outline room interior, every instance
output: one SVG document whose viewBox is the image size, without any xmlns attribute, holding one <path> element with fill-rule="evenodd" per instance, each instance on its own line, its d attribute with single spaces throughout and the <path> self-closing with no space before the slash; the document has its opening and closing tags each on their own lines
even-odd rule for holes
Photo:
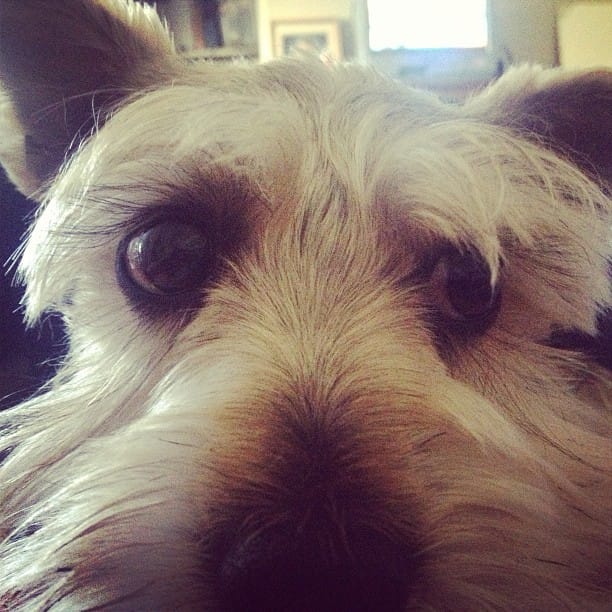
<svg viewBox="0 0 612 612">
<path fill-rule="evenodd" d="M 577 68 L 612 65 L 612 1 L 606 0 L 439 0 L 400 3 L 390 0 L 316 0 L 306 3 L 295 0 L 157 0 L 155 4 L 173 31 L 177 47 L 194 60 L 236 60 L 264 61 L 296 52 L 295 44 L 311 46 L 310 52 L 326 53 L 332 61 L 354 61 L 371 64 L 397 78 L 422 87 L 430 88 L 449 98 L 461 98 L 498 75 L 510 65 L 528 62 L 549 66 L 560 65 Z"/>
</svg>

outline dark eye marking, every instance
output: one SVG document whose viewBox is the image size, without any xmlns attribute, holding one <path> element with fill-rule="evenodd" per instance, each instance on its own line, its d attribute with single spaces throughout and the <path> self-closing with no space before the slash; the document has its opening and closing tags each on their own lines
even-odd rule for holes
<svg viewBox="0 0 612 612">
<path fill-rule="evenodd" d="M 24 539 L 33 535 L 42 528 L 42 524 L 37 522 L 33 522 L 23 527 L 9 536 L 8 542 L 16 542 Z"/>
<path fill-rule="evenodd" d="M 608 307 L 597 314 L 597 333 L 593 335 L 574 329 L 568 329 L 558 328 L 552 331 L 547 343 L 550 346 L 563 350 L 582 352 L 599 365 L 611 371 L 612 371 L 612 308 Z"/>
<path fill-rule="evenodd" d="M 244 177 L 220 166 L 212 166 L 194 172 L 177 167 L 175 180 L 171 183 L 153 188 L 150 206 L 137 209 L 128 223 L 121 226 L 125 236 L 119 244 L 116 253 L 115 268 L 118 284 L 134 309 L 149 320 L 164 319 L 177 316 L 183 323 L 204 304 L 208 291 L 221 277 L 229 259 L 236 257 L 247 241 L 249 233 L 247 219 L 256 214 L 260 204 L 260 191 Z"/>
</svg>

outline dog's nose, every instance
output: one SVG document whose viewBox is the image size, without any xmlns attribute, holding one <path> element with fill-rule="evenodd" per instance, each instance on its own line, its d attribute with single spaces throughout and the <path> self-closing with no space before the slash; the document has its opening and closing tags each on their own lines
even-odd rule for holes
<svg viewBox="0 0 612 612">
<path fill-rule="evenodd" d="M 349 536 L 350 541 L 338 546 L 318 540 L 316 534 L 293 536 L 273 531 L 243 540 L 231 548 L 222 561 L 220 576 L 221 595 L 225 609 L 231 612 L 398 612 L 405 608 L 410 580 L 414 570 L 412 557 L 403 545 L 399 545 L 383 536 L 369 532 Z"/>
</svg>

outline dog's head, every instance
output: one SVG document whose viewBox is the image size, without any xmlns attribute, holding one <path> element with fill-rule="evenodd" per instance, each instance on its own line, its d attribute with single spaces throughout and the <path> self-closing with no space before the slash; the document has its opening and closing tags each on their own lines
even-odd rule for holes
<svg viewBox="0 0 612 612">
<path fill-rule="evenodd" d="M 4 461 L 0 473 L 0 603 L 12 609 L 73 608 L 248 610 L 361 610 L 606 607 L 610 566 L 609 339 L 610 190 L 612 183 L 612 74 L 605 72 L 575 75 L 532 69 L 516 70 L 464 106 L 452 106 L 387 80 L 364 68 L 281 62 L 258 66 L 190 64 L 178 57 L 153 10 L 119 0 L 6 0 L 0 3 L 1 159 L 16 185 L 42 203 L 21 259 L 28 319 L 34 321 L 50 308 L 62 312 L 71 340 L 65 364 L 44 394 L 2 415 Z"/>
</svg>

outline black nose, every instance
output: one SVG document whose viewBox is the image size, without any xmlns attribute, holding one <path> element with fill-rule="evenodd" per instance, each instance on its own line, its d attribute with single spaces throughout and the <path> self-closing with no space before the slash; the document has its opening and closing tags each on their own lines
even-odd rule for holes
<svg viewBox="0 0 612 612">
<path fill-rule="evenodd" d="M 342 542 L 321 541 L 321 533 L 301 534 L 297 537 L 289 532 L 272 531 L 244 539 L 231 547 L 221 563 L 220 576 L 221 597 L 224 609 L 233 612 L 397 612 L 405 609 L 408 587 L 414 568 L 414 560 L 406 546 L 396 544 L 383 536 L 370 532 L 351 534 Z"/>
</svg>

